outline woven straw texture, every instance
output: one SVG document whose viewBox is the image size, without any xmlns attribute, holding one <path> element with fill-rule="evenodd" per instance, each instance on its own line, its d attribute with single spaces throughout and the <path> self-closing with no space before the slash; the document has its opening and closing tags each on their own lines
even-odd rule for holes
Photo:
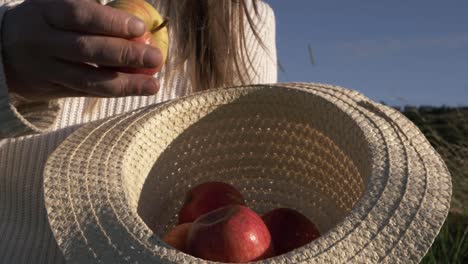
<svg viewBox="0 0 468 264">
<path fill-rule="evenodd" d="M 318 84 L 291 83 L 285 84 L 248 86 L 207 91 L 156 106 L 151 106 L 85 126 L 69 137 L 49 158 L 44 173 L 44 192 L 50 225 L 65 257 L 70 263 L 208 263 L 172 249 L 159 240 L 159 236 L 174 225 L 185 194 L 191 186 L 211 179 L 228 182 L 239 188 L 252 208 L 261 213 L 280 206 L 295 208 L 307 215 L 321 229 L 322 237 L 303 247 L 263 262 L 276 263 L 417 263 L 426 253 L 440 229 L 448 212 L 451 194 L 450 176 L 443 161 L 416 127 L 396 110 L 374 103 L 357 92 L 338 87 Z M 149 226 L 158 229 L 154 235 Z"/>
</svg>

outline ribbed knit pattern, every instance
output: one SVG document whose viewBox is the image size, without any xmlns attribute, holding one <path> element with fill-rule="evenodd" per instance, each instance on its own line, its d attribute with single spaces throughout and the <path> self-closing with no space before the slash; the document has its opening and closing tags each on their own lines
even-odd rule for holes
<svg viewBox="0 0 468 264">
<path fill-rule="evenodd" d="M 44 204 L 43 189 L 43 168 L 48 156 L 63 140 L 82 124 L 125 112 L 151 104 L 165 101 L 188 94 L 190 85 L 182 72 L 180 72 L 174 86 L 168 87 L 161 83 L 161 90 L 157 95 L 148 97 L 130 97 L 115 99 L 103 99 L 97 110 L 90 115 L 83 115 L 83 110 L 89 99 L 81 98 L 73 98 L 63 99 L 62 108 L 56 109 L 58 113 L 55 122 L 48 132 L 39 134 L 14 138 L 0 139 L 0 263 L 65 263 L 50 229 Z M 270 7 L 263 3 L 259 5 L 261 20 L 258 20 L 260 33 L 268 49 L 268 54 L 259 46 L 252 35 L 248 36 L 249 52 L 252 57 L 258 76 L 254 79 L 254 83 L 273 83 L 277 81 L 275 36 L 275 21 L 273 12 Z M 0 110 L 9 109 L 13 111 L 6 114 L 0 113 L 0 129 L 8 129 L 3 127 L 8 121 L 18 125 L 15 129 L 22 132 L 26 131 L 33 132 L 28 126 L 32 125 L 40 129 L 35 132 L 46 129 L 57 105 L 48 103 L 38 104 L 17 110 L 5 100 L 0 105 Z M 5 95 L 7 90 L 3 68 L 0 74 L 0 95 Z M 0 0 L 1 8 L 10 1 Z M 169 58 L 174 53 L 170 49 Z M 47 119 L 40 119 L 41 114 Z M 167 65 L 171 66 L 171 59 Z"/>
</svg>

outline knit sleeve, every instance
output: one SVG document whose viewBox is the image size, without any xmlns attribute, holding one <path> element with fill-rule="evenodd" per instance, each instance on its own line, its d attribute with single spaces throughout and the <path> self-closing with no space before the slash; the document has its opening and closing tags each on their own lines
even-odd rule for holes
<svg viewBox="0 0 468 264">
<path fill-rule="evenodd" d="M 276 83 L 278 78 L 277 65 L 276 34 L 276 21 L 273 9 L 264 1 L 258 1 L 258 16 L 252 11 L 254 17 L 255 27 L 264 45 L 262 46 L 257 40 L 252 32 L 248 30 L 247 41 L 247 51 L 248 55 L 252 61 L 252 65 L 249 70 L 249 74 L 253 77 L 252 81 L 254 84 L 263 83 Z"/>
<path fill-rule="evenodd" d="M 40 102 L 29 102 L 16 95 L 9 93 L 4 70 L 1 41 L 1 33 L 0 36 L 0 139 L 20 136 L 29 134 L 42 133 L 48 131 L 54 123 L 60 110 L 60 104 L 56 100 Z M 13 7 L 22 2 L 20 1 L 0 1 L 0 33 L 4 14 L 8 9 Z"/>
</svg>

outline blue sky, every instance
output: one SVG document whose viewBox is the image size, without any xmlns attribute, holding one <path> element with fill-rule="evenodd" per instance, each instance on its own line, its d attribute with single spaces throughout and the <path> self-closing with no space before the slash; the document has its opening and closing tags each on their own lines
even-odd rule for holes
<svg viewBox="0 0 468 264">
<path fill-rule="evenodd" d="M 309 0 L 266 0 L 275 11 L 277 23 L 277 44 L 278 56 L 287 73 L 279 73 L 279 82 L 300 81 L 330 83 L 357 90 L 375 100 L 382 101 L 392 105 L 468 105 L 468 0 L 414 0 L 410 1 L 396 0 L 387 1 L 357 0 L 350 1 L 340 0 L 315 1 Z M 309 43 L 312 48 L 316 64 L 311 65 L 308 53 Z"/>
</svg>

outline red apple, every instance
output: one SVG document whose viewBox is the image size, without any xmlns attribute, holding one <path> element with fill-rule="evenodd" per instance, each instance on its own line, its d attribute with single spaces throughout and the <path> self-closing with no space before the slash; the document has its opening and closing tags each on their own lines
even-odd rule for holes
<svg viewBox="0 0 468 264">
<path fill-rule="evenodd" d="M 163 241 L 174 248 L 183 252 L 186 252 L 186 242 L 189 230 L 191 229 L 192 223 L 185 223 L 180 225 L 179 225 L 174 228 L 170 231 L 163 237 Z"/>
<path fill-rule="evenodd" d="M 196 257 L 212 261 L 239 263 L 254 261 L 271 257 L 274 255 L 270 233 L 260 217 L 253 211 L 246 207 L 238 205 L 230 205 L 218 209 L 202 216 L 194 222 L 187 238 L 187 252 Z"/>
<path fill-rule="evenodd" d="M 295 210 L 287 208 L 279 208 L 268 212 L 262 217 L 271 234 L 276 253 L 280 255 L 305 245 L 316 239 L 320 236 L 318 229 L 310 220 L 299 212 Z"/>
<path fill-rule="evenodd" d="M 209 212 L 228 205 L 245 205 L 244 199 L 240 192 L 231 185 L 221 182 L 206 182 L 192 188 L 187 194 L 185 202 L 179 213 L 179 224 L 196 221 L 195 220 L 200 216 Z"/>
</svg>

